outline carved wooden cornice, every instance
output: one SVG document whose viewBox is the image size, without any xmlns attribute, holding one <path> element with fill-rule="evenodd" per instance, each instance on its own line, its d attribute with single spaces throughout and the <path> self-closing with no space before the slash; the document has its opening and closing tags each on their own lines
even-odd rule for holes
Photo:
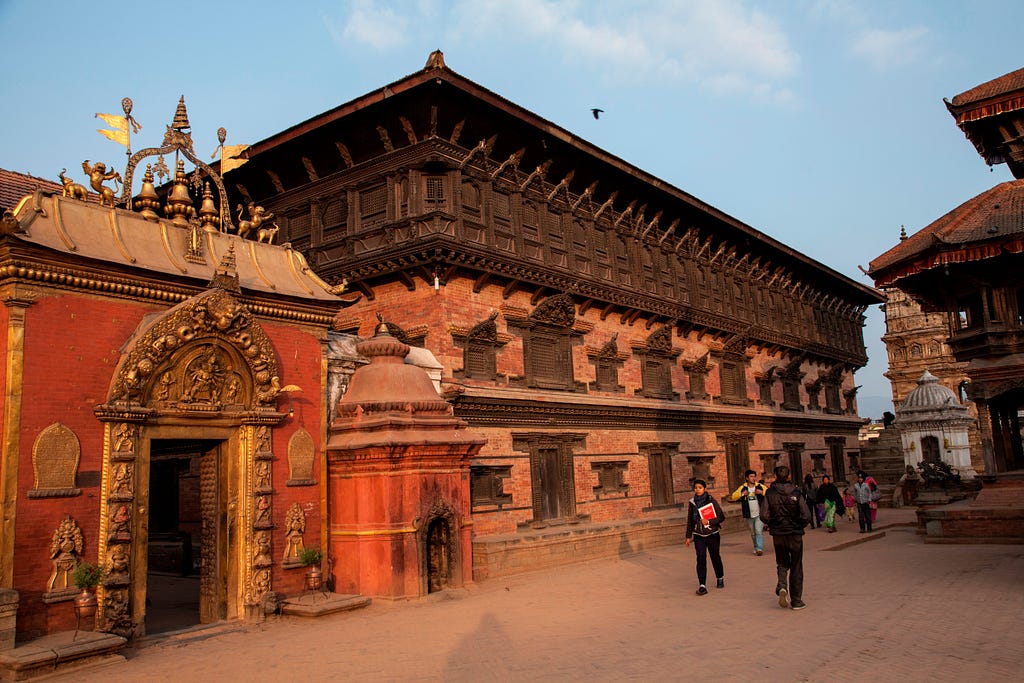
<svg viewBox="0 0 1024 683">
<path fill-rule="evenodd" d="M 632 430 L 647 429 L 705 432 L 710 431 L 764 433 L 855 434 L 863 421 L 857 416 L 831 416 L 775 410 L 732 410 L 727 406 L 715 406 L 714 410 L 703 410 L 683 404 L 663 408 L 630 406 L 619 404 L 587 404 L 515 399 L 506 395 L 498 396 L 463 395 L 452 398 L 456 417 L 466 420 L 471 428 L 557 428 L 569 430 L 608 429 Z"/>
</svg>

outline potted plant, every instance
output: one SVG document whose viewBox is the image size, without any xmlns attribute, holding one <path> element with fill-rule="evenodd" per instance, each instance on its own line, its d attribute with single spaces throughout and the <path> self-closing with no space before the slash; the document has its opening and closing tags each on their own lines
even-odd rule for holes
<svg viewBox="0 0 1024 683">
<path fill-rule="evenodd" d="M 82 562 L 77 565 L 72 574 L 74 585 L 82 591 L 74 600 L 74 606 L 79 623 L 82 618 L 88 619 L 93 617 L 97 610 L 97 599 L 95 593 L 96 588 L 103 578 L 105 570 L 99 565 L 88 562 Z"/>
<path fill-rule="evenodd" d="M 302 549 L 299 554 L 300 563 L 308 568 L 308 570 L 305 576 L 306 589 L 310 591 L 317 591 L 321 589 L 322 583 L 322 572 L 320 568 L 320 564 L 322 559 L 322 553 L 318 548 L 312 547 L 307 547 Z"/>
</svg>

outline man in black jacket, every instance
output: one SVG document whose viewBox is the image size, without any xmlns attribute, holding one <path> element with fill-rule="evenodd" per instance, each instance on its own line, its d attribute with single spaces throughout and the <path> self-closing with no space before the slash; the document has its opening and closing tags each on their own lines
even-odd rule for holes
<svg viewBox="0 0 1024 683">
<path fill-rule="evenodd" d="M 795 610 L 803 609 L 806 605 L 802 600 L 803 576 L 802 560 L 804 528 L 811 522 L 811 512 L 801 489 L 790 481 L 790 469 L 786 466 L 779 466 L 774 469 L 775 480 L 767 490 L 766 503 L 760 511 L 760 517 L 765 527 L 772 535 L 777 564 L 778 580 L 776 591 L 781 607 L 789 607 Z"/>
</svg>

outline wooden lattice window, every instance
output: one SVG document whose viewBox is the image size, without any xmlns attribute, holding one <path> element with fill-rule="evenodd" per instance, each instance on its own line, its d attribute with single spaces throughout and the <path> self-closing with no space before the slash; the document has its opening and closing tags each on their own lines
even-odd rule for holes
<svg viewBox="0 0 1024 683">
<path fill-rule="evenodd" d="M 425 176 L 425 209 L 428 211 L 442 211 L 447 210 L 447 204 L 445 188 L 445 176 Z"/>
<path fill-rule="evenodd" d="M 736 357 L 724 357 L 720 364 L 721 397 L 722 403 L 746 404 L 750 402 L 747 395 L 745 374 L 746 362 Z"/>
<path fill-rule="evenodd" d="M 671 366 L 670 360 L 665 358 L 646 358 L 642 365 L 643 394 L 648 397 L 670 399 L 674 397 L 672 389 Z"/>
<path fill-rule="evenodd" d="M 615 359 L 603 358 L 598 358 L 596 364 L 596 388 L 600 391 L 616 391 L 618 388 L 618 364 Z"/>
<path fill-rule="evenodd" d="M 524 346 L 528 370 L 528 384 L 533 387 L 551 389 L 574 389 L 573 379 L 571 347 L 569 335 L 562 331 L 554 328 L 534 328 Z"/>
<path fill-rule="evenodd" d="M 486 343 L 470 342 L 465 350 L 464 370 L 466 377 L 485 379 L 493 379 L 496 373 L 495 344 Z"/>
<path fill-rule="evenodd" d="M 499 466 L 470 466 L 470 489 L 472 506 L 496 505 L 500 508 L 505 505 L 511 504 L 513 499 L 511 494 L 504 493 L 504 482 L 511 478 L 511 465 L 503 465 Z"/>
<path fill-rule="evenodd" d="M 361 229 L 368 229 L 384 223 L 386 219 L 387 197 L 387 188 L 384 184 L 364 190 L 359 193 L 360 225 Z"/>
</svg>

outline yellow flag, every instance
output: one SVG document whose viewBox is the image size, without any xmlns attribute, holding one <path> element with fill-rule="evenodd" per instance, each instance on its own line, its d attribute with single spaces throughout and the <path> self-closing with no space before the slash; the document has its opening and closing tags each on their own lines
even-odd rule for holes
<svg viewBox="0 0 1024 683">
<path fill-rule="evenodd" d="M 126 147 L 129 147 L 128 128 L 128 121 L 124 116 L 96 113 L 95 117 L 104 121 L 111 128 L 107 129 L 97 129 L 97 132 L 111 140 Z"/>
<path fill-rule="evenodd" d="M 221 164 L 220 171 L 222 176 L 229 171 L 239 167 L 246 163 L 248 159 L 239 158 L 240 154 L 250 146 L 247 145 L 227 145 L 222 148 Z"/>
</svg>

